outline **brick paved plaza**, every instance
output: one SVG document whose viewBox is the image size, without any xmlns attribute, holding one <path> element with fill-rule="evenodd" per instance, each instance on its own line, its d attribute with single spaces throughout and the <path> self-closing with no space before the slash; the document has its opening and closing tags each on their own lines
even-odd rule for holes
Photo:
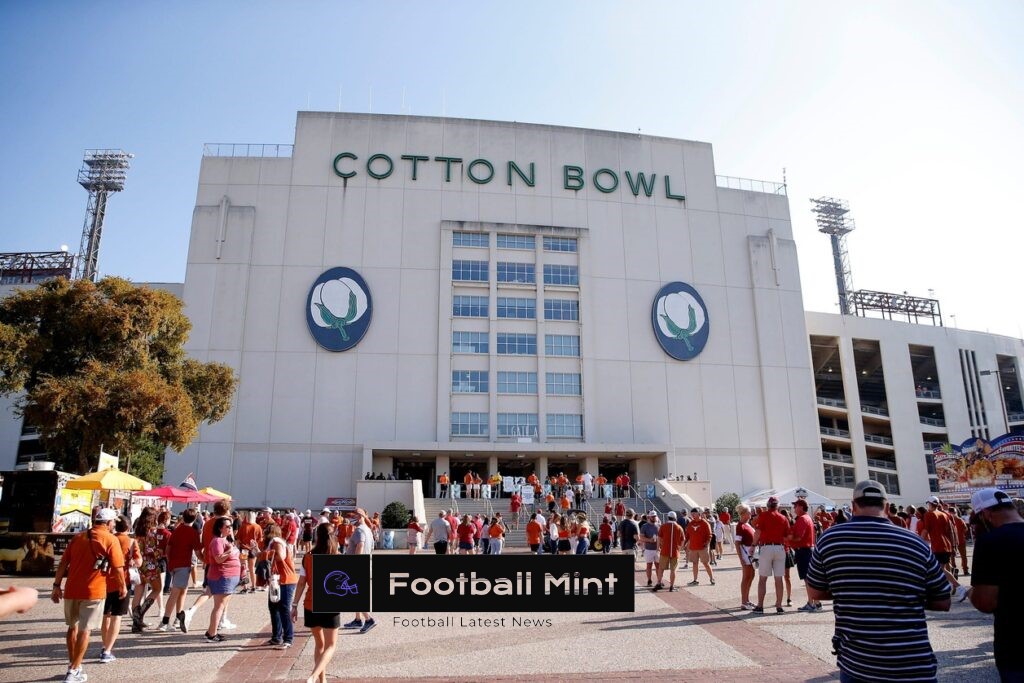
<svg viewBox="0 0 1024 683">
<path fill-rule="evenodd" d="M 718 568 L 716 586 L 710 586 L 702 573 L 700 586 L 670 593 L 637 588 L 636 613 L 532 614 L 454 614 L 454 629 L 395 627 L 394 618 L 440 617 L 444 614 L 377 614 L 378 628 L 365 635 L 343 630 L 329 673 L 334 680 L 383 680 L 401 678 L 429 680 L 635 680 L 726 681 L 830 681 L 839 678 L 830 649 L 833 617 L 828 605 L 822 614 L 797 613 L 805 594 L 794 573 L 794 606 L 783 615 L 755 616 L 737 609 L 739 572 L 735 556 L 726 556 Z M 312 667 L 312 643 L 300 620 L 293 649 L 281 652 L 261 645 L 270 635 L 265 593 L 233 597 L 228 613 L 239 626 L 223 644 L 208 644 L 201 640 L 210 607 L 200 609 L 189 634 L 149 632 L 133 637 L 125 625 L 114 651 L 119 660 L 108 665 L 98 663 L 98 635 L 94 636 L 84 667 L 91 681 L 289 681 L 304 681 Z M 66 668 L 61 608 L 43 597 L 31 612 L 0 622 L 0 682 L 61 681 Z M 998 680 L 992 660 L 991 619 L 963 603 L 944 614 L 930 614 L 929 631 L 940 662 L 939 680 L 963 683 Z M 505 628 L 460 627 L 460 621 L 478 617 L 505 618 Z M 513 627 L 511 616 L 550 619 L 552 626 Z M 47 592 L 50 579 L 18 580 Z M 646 583 L 642 572 L 637 573 L 637 584 Z"/>
</svg>

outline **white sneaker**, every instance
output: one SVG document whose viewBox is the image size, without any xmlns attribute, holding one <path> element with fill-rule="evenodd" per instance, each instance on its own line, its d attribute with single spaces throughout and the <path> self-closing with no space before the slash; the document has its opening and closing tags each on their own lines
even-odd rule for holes
<svg viewBox="0 0 1024 683">
<path fill-rule="evenodd" d="M 161 632 L 168 632 L 172 630 L 170 623 L 161 623 L 156 629 L 156 631 Z"/>
<path fill-rule="evenodd" d="M 968 592 L 966 588 L 962 586 L 958 586 L 955 591 L 955 596 L 958 602 L 964 602 L 968 596 Z"/>
<path fill-rule="evenodd" d="M 223 630 L 232 630 L 237 628 L 237 625 L 225 618 L 221 620 L 221 621 L 218 627 L 218 631 Z"/>
<path fill-rule="evenodd" d="M 184 627 L 183 631 L 187 633 L 189 627 L 191 623 L 192 619 L 194 615 L 194 608 L 188 608 L 184 613 Z"/>
</svg>

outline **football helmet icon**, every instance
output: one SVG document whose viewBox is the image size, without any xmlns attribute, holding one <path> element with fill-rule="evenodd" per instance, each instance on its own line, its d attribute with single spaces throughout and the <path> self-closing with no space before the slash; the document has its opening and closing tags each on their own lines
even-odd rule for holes
<svg viewBox="0 0 1024 683">
<path fill-rule="evenodd" d="M 358 584 L 351 583 L 351 579 L 346 572 L 338 570 L 329 572 L 323 582 L 325 592 L 329 594 L 343 597 L 350 594 L 353 595 L 358 595 Z"/>
</svg>

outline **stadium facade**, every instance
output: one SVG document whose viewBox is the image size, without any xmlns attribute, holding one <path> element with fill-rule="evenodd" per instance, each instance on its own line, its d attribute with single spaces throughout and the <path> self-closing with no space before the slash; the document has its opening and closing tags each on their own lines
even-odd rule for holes
<svg viewBox="0 0 1024 683">
<path fill-rule="evenodd" d="M 886 482 L 900 501 L 920 502 L 938 483 L 931 455 L 937 443 L 994 437 L 1024 426 L 1020 387 L 1024 342 L 994 335 L 860 317 L 805 312 L 785 187 L 717 176 L 710 144 L 632 134 L 541 125 L 429 117 L 300 112 L 293 145 L 208 145 L 203 156 L 183 294 L 193 329 L 187 350 L 201 360 L 225 362 L 238 370 L 240 382 L 233 410 L 180 454 L 168 454 L 166 481 L 176 484 L 191 471 L 201 483 L 232 492 L 238 505 L 321 505 L 328 496 L 351 496 L 365 472 L 392 472 L 422 480 L 430 496 L 438 474 L 556 472 L 629 473 L 634 481 L 694 474 L 711 482 L 712 495 L 800 485 L 848 501 L 854 481 L 871 476 Z"/>
</svg>

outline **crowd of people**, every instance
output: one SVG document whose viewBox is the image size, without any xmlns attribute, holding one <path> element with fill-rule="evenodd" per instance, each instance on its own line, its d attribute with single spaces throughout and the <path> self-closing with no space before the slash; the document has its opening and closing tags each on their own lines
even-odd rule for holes
<svg viewBox="0 0 1024 683">
<path fill-rule="evenodd" d="M 1021 629 L 1014 615 L 1022 606 L 1016 573 L 1024 548 L 1022 503 L 993 488 L 975 493 L 971 513 L 932 496 L 923 507 L 893 506 L 879 482 L 858 483 L 850 509 L 811 509 L 805 498 L 783 502 L 773 497 L 760 506 L 739 505 L 734 511 L 700 508 L 684 511 L 636 513 L 621 499 L 606 499 L 600 522 L 563 502 L 560 512 L 540 499 L 528 507 L 517 492 L 509 498 L 509 515 L 459 515 L 454 507 L 423 524 L 413 515 L 406 530 L 409 553 L 431 546 L 436 554 L 504 554 L 510 531 L 525 523 L 526 545 L 535 554 L 628 553 L 642 566 L 648 590 L 678 590 L 677 570 L 693 568 L 688 586 L 700 586 L 700 569 L 714 586 L 714 566 L 730 544 L 741 567 L 740 606 L 754 614 L 765 614 L 768 579 L 773 579 L 776 614 L 792 606 L 792 567 L 804 584 L 806 599 L 797 612 L 819 612 L 830 599 L 837 619 L 834 646 L 844 680 L 892 679 L 895 664 L 913 676 L 935 677 L 935 659 L 927 639 L 924 609 L 948 610 L 952 602 L 969 600 L 979 611 L 996 613 L 996 662 L 1005 681 L 1024 670 L 1015 643 Z M 357 509 L 346 513 L 263 509 L 238 513 L 222 500 L 209 513 L 186 508 L 173 523 L 169 511 L 144 508 L 134 523 L 110 508 L 95 508 L 92 528 L 73 537 L 58 566 L 51 598 L 64 604 L 69 682 L 86 680 L 82 665 L 92 630 L 101 630 L 100 662 L 112 663 L 123 616 L 130 616 L 132 633 L 179 630 L 189 634 L 194 617 L 211 602 L 202 639 L 221 643 L 235 626 L 228 618 L 232 597 L 264 591 L 272 630 L 266 645 L 284 650 L 292 645 L 300 608 L 315 643 L 314 669 L 308 681 L 322 681 L 336 646 L 339 627 L 366 633 L 377 625 L 371 614 L 357 614 L 344 625 L 339 614 L 312 613 L 312 593 L 308 585 L 314 554 L 370 554 L 382 536 L 380 514 Z M 961 586 L 959 578 L 970 575 L 966 545 L 975 541 L 972 587 Z M 27 596 L 12 591 L 5 604 L 20 606 Z M 155 604 L 160 622 L 151 626 L 144 619 Z M 188 588 L 201 586 L 202 590 L 186 608 Z"/>
</svg>

